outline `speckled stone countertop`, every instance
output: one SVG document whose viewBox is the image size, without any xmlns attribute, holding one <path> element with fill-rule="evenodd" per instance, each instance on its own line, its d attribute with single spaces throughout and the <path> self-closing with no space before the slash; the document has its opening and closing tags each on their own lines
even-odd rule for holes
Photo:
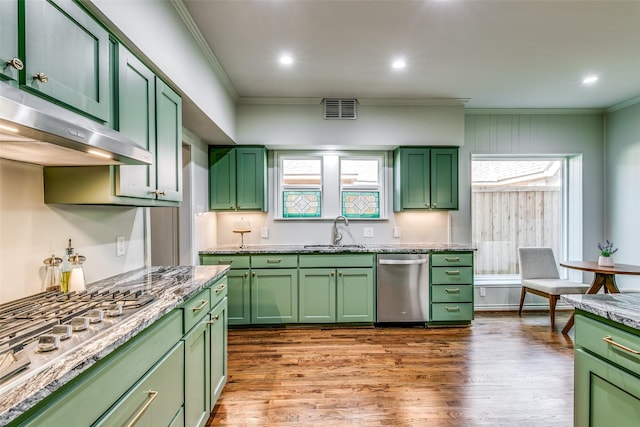
<svg viewBox="0 0 640 427">
<path fill-rule="evenodd" d="M 339 245 L 318 245 L 314 244 L 304 245 L 245 245 L 245 248 L 240 248 L 239 245 L 221 245 L 208 248 L 199 252 L 202 255 L 229 255 L 234 254 L 238 255 L 247 254 L 272 254 L 276 253 L 287 254 L 338 253 L 413 253 L 436 252 L 459 251 L 474 251 L 477 249 L 467 244 L 441 243 L 433 243 L 407 244 L 378 244 L 356 245 L 351 244 Z"/>
<path fill-rule="evenodd" d="M 578 309 L 610 320 L 635 329 L 640 330 L 640 293 L 620 293 L 616 294 L 573 295 L 562 295 L 560 300 L 571 305 Z"/>
<path fill-rule="evenodd" d="M 225 274 L 229 266 L 211 266 L 151 267 L 138 269 L 87 285 L 87 291 L 116 289 L 136 291 L 141 290 L 154 294 L 157 298 L 151 303 L 125 319 L 115 327 L 110 328 L 94 336 L 70 352 L 55 360 L 55 364 L 20 381 L 13 381 L 0 385 L 0 425 L 5 425 L 32 407 L 37 403 L 80 374 L 135 336 L 195 294 Z"/>
</svg>

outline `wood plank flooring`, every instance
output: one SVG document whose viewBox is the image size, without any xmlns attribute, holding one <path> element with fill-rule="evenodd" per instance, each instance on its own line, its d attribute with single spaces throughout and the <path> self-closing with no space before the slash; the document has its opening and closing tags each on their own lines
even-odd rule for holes
<svg viewBox="0 0 640 427">
<path fill-rule="evenodd" d="M 548 324 L 548 313 L 524 313 L 521 318 L 515 313 L 477 313 L 472 327 L 447 329 L 351 327 L 294 327 L 233 329 L 229 330 L 228 363 L 229 380 L 206 426 L 398 426 L 456 427 L 460 426 L 569 427 L 573 422 L 573 341 L 559 332 L 569 316 L 570 311 L 560 311 L 556 320 L 558 330 L 550 331 Z"/>
</svg>

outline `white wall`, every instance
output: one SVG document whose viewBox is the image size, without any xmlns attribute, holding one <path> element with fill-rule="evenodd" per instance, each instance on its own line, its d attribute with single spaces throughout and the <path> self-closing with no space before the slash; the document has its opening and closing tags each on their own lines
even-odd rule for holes
<svg viewBox="0 0 640 427">
<path fill-rule="evenodd" d="M 640 228 L 637 223 L 640 215 L 640 99 L 636 99 L 636 104 L 611 112 L 607 117 L 606 166 L 606 204 L 607 208 L 606 231 L 598 237 L 611 240 L 619 250 L 615 257 L 616 262 L 629 264 L 640 265 Z M 616 280 L 621 288 L 627 287 L 640 288 L 640 277 L 617 275 Z"/>
<path fill-rule="evenodd" d="M 88 283 L 143 266 L 144 262 L 144 222 L 142 209 L 126 207 L 44 205 L 43 200 L 43 180 L 41 167 L 0 159 L 0 303 L 33 294 L 42 290 L 43 260 L 53 254 L 62 258 L 69 238 L 77 252 L 87 257 L 84 271 Z M 116 236 L 126 236 L 126 256 L 116 257 Z"/>
</svg>

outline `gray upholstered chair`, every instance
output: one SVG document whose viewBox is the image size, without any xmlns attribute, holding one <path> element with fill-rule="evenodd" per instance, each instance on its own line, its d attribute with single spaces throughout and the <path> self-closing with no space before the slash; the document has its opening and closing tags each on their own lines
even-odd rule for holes
<svg viewBox="0 0 640 427">
<path fill-rule="evenodd" d="M 590 286 L 583 284 L 560 279 L 556 262 L 551 248 L 541 247 L 522 247 L 518 249 L 519 253 L 519 263 L 522 287 L 518 314 L 521 315 L 524 300 L 527 292 L 547 298 L 549 302 L 551 329 L 555 328 L 555 310 L 558 300 L 562 294 L 584 294 Z"/>
</svg>

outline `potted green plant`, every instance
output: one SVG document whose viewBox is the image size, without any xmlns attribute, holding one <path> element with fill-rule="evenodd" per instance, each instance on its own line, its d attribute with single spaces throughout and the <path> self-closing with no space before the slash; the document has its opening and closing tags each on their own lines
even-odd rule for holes
<svg viewBox="0 0 640 427">
<path fill-rule="evenodd" d="M 601 266 L 613 267 L 615 265 L 612 255 L 618 251 L 618 248 L 613 248 L 613 243 L 606 239 L 604 246 L 600 241 L 598 244 L 598 248 L 600 251 L 600 255 L 598 259 L 598 264 Z"/>
</svg>

